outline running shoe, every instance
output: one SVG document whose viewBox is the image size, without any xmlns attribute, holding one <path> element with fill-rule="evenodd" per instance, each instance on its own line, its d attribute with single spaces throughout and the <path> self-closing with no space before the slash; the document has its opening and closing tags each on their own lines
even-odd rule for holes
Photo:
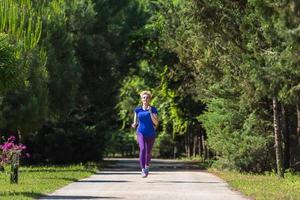
<svg viewBox="0 0 300 200">
<path fill-rule="evenodd" d="M 149 173 L 149 166 L 145 166 L 145 173 L 147 177 Z"/>
<path fill-rule="evenodd" d="M 141 174 L 142 178 L 146 178 L 147 176 L 146 171 L 143 167 Z"/>
</svg>

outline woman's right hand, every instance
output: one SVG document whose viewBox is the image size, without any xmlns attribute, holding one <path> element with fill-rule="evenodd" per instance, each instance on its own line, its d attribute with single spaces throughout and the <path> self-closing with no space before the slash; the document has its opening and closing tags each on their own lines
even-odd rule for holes
<svg viewBox="0 0 300 200">
<path fill-rule="evenodd" d="M 135 129 L 137 125 L 137 123 L 132 123 L 131 127 Z"/>
</svg>

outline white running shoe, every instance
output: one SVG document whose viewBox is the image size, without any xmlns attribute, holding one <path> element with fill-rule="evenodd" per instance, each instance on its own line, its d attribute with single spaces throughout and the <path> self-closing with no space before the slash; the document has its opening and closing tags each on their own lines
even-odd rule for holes
<svg viewBox="0 0 300 200">
<path fill-rule="evenodd" d="M 143 168 L 141 173 L 142 177 L 142 178 L 146 178 L 147 176 L 145 169 Z"/>
</svg>

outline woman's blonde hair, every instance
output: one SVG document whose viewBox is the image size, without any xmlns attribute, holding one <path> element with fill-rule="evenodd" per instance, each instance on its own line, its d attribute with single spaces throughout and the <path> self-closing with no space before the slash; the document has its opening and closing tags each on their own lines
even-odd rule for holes
<svg viewBox="0 0 300 200">
<path fill-rule="evenodd" d="M 142 97 L 142 96 L 146 94 L 147 95 L 150 97 L 151 100 L 152 96 L 152 95 L 150 91 L 145 91 L 147 90 L 143 91 L 140 93 L 141 99 Z"/>
</svg>

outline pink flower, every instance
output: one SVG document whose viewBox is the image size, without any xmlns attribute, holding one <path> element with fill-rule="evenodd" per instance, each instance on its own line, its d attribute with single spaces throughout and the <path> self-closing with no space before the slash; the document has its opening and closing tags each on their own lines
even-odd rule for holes
<svg viewBox="0 0 300 200">
<path fill-rule="evenodd" d="M 21 144 L 14 144 L 15 138 L 14 136 L 10 136 L 7 141 L 2 145 L 0 145 L 0 163 L 11 163 L 14 156 L 12 155 L 16 155 L 21 156 L 22 152 L 27 148 L 25 145 Z M 27 152 L 26 156 L 29 157 L 29 155 Z M 1 151 L 2 149 L 2 153 Z"/>
<path fill-rule="evenodd" d="M 8 142 L 4 143 L 4 146 L 3 144 L 2 149 L 6 151 L 13 148 L 14 146 L 14 144 L 12 143 L 6 143 Z"/>
<path fill-rule="evenodd" d="M 7 141 L 8 142 L 14 142 L 15 140 L 15 136 L 10 136 Z"/>
</svg>

